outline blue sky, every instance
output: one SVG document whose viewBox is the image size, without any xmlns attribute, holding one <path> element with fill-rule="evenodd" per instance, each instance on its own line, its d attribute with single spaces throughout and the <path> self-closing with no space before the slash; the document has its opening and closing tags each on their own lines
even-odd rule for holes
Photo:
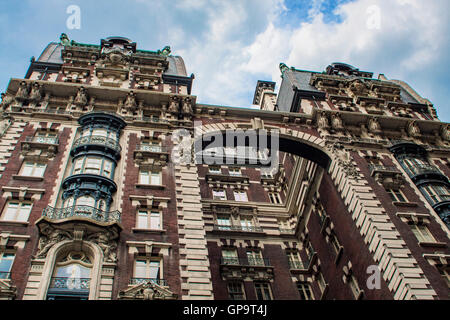
<svg viewBox="0 0 450 320">
<path fill-rule="evenodd" d="M 78 42 L 99 44 L 100 39 L 113 35 L 125 36 L 136 41 L 139 49 L 156 50 L 170 44 L 173 54 L 183 56 L 188 73 L 195 73 L 193 90 L 198 102 L 250 108 L 257 80 L 273 80 L 280 84 L 279 62 L 283 62 L 299 69 L 322 71 L 330 62 L 341 61 L 354 65 L 362 70 L 374 72 L 375 78 L 381 72 L 391 79 L 405 80 L 420 94 L 433 102 L 442 121 L 450 122 L 450 107 L 448 101 L 450 77 L 450 41 L 448 33 L 450 29 L 450 0 L 314 0 L 310 1 L 292 0 L 171 0 L 112 0 L 104 1 L 70 0 L 24 0 L 20 1 L 0 0 L 2 10 L 0 14 L 0 92 L 5 91 L 10 77 L 24 77 L 32 55 L 38 57 L 48 42 L 57 41 L 62 31 Z M 69 30 L 66 24 L 69 15 L 65 12 L 69 5 L 79 5 L 81 12 L 81 28 Z"/>
</svg>

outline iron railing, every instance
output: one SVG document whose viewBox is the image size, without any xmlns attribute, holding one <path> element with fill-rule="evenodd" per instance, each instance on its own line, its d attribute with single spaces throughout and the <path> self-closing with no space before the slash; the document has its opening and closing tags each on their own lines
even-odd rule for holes
<svg viewBox="0 0 450 320">
<path fill-rule="evenodd" d="M 214 225 L 214 230 L 223 231 L 231 231 L 250 232 L 263 232 L 263 230 L 261 227 L 255 226 L 251 226 L 231 225 L 216 225 L 218 224 Z"/>
<path fill-rule="evenodd" d="M 75 206 L 60 208 L 56 208 L 48 206 L 44 209 L 42 215 L 49 218 L 53 220 L 57 220 L 75 217 L 79 217 L 88 218 L 95 221 L 103 223 L 117 222 L 121 222 L 121 214 L 118 210 L 114 211 L 106 212 L 91 206 L 83 205 L 75 205 Z"/>
<path fill-rule="evenodd" d="M 393 166 L 387 166 L 375 164 L 371 164 L 368 166 L 371 173 L 372 175 L 374 171 L 392 172 L 396 172 L 400 173 L 399 169 L 397 167 Z"/>
<path fill-rule="evenodd" d="M 90 136 L 85 136 L 80 138 L 75 141 L 72 148 L 75 148 L 82 145 L 88 145 L 90 144 L 106 146 L 114 150 L 119 153 L 121 152 L 121 147 L 116 139 L 114 139 L 102 136 L 96 135 L 88 135 Z"/>
<path fill-rule="evenodd" d="M 34 136 L 32 137 L 28 136 L 30 137 L 26 137 L 25 142 L 29 142 L 45 144 L 51 144 L 55 145 L 59 142 L 57 137 L 50 137 Z"/>
<path fill-rule="evenodd" d="M 149 283 L 147 282 L 161 286 L 167 286 L 167 281 L 163 279 L 149 278 L 131 278 L 129 284 L 132 285 L 138 285 L 144 283 Z"/>
<path fill-rule="evenodd" d="M 228 257 L 221 257 L 221 262 L 219 262 L 223 265 L 227 265 L 248 266 L 270 266 L 270 260 L 266 258 L 246 257 L 248 258 Z"/>
<path fill-rule="evenodd" d="M 52 277 L 51 280 L 49 288 L 50 289 L 68 290 L 68 291 L 72 290 L 83 291 L 89 291 L 90 287 L 90 278 L 79 278 L 59 277 Z"/>
<path fill-rule="evenodd" d="M 421 165 L 414 165 L 414 167 L 406 167 L 405 165 L 405 170 L 411 178 L 418 175 L 427 174 L 438 174 L 442 175 L 442 174 L 439 169 L 432 165 L 427 164 L 423 164 Z"/>
<path fill-rule="evenodd" d="M 136 151 L 152 152 L 159 153 L 167 153 L 168 151 L 169 150 L 165 147 L 157 145 L 138 144 L 136 148 Z"/>
</svg>

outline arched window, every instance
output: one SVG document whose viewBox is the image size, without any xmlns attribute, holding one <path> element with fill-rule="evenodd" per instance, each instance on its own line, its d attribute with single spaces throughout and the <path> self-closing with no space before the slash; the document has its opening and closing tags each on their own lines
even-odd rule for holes
<svg viewBox="0 0 450 320">
<path fill-rule="evenodd" d="M 89 295 L 91 274 L 92 265 L 91 261 L 84 252 L 75 252 L 73 251 L 64 256 L 56 262 L 48 290 L 47 299 L 51 300 L 60 299 L 80 300 L 87 299 Z"/>
</svg>

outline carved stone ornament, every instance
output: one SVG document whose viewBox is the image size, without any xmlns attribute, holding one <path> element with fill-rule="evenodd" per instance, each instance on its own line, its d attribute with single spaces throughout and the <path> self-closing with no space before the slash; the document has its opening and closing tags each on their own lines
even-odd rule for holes
<svg viewBox="0 0 450 320">
<path fill-rule="evenodd" d="M 183 101 L 182 112 L 185 116 L 186 115 L 192 114 L 193 111 L 192 106 L 192 102 L 190 98 L 185 98 Z"/>
<path fill-rule="evenodd" d="M 180 99 L 177 97 L 175 96 L 170 98 L 170 104 L 168 110 L 169 113 L 175 114 L 179 113 L 179 107 Z"/>
<path fill-rule="evenodd" d="M 48 252 L 51 248 L 55 244 L 64 240 L 72 238 L 71 234 L 69 232 L 54 228 L 54 227 L 47 225 L 46 227 L 42 228 L 41 232 L 41 236 L 39 240 L 38 250 L 37 254 L 37 258 L 45 258 Z"/>
<path fill-rule="evenodd" d="M 117 256 L 116 252 L 117 246 L 117 242 L 114 238 L 113 232 L 105 231 L 103 232 L 94 233 L 87 238 L 87 240 L 95 243 L 102 249 L 104 256 L 104 261 L 109 262 L 116 262 L 117 260 Z"/>
<path fill-rule="evenodd" d="M 441 136 L 444 141 L 450 141 L 449 125 L 443 125 L 442 127 L 441 125 L 440 134 Z"/>
<path fill-rule="evenodd" d="M 381 132 L 381 127 L 377 119 L 375 118 L 370 118 L 368 121 L 368 128 L 370 132 L 375 133 Z"/>
<path fill-rule="evenodd" d="M 2 93 L 1 96 L 2 100 L 0 104 L 0 109 L 3 110 L 7 109 L 7 108 L 13 103 L 14 99 L 12 96 L 5 94 L 7 93 Z"/>
<path fill-rule="evenodd" d="M 329 122 L 327 116 L 325 112 L 321 112 L 318 117 L 317 123 L 319 128 L 322 129 L 328 129 L 329 127 Z"/>
<path fill-rule="evenodd" d="M 360 80 L 355 80 L 350 84 L 349 89 L 355 96 L 367 95 L 369 91 L 369 89 L 367 85 Z"/>
<path fill-rule="evenodd" d="M 88 102 L 89 99 L 88 98 L 86 89 L 84 87 L 80 87 L 74 100 L 74 104 L 78 106 L 86 106 Z"/>
<path fill-rule="evenodd" d="M 31 91 L 28 99 L 34 102 L 40 102 L 42 99 L 42 85 L 38 84 L 40 83 L 34 82 L 31 87 Z"/>
<path fill-rule="evenodd" d="M 131 111 L 135 111 L 137 107 L 136 97 L 133 91 L 130 91 L 128 94 L 124 104 L 124 106 L 126 109 Z"/>
<path fill-rule="evenodd" d="M 16 101 L 21 102 L 22 102 L 28 99 L 29 97 L 29 89 L 27 84 L 25 81 L 21 81 L 19 85 L 19 88 L 15 96 Z"/>
<path fill-rule="evenodd" d="M 119 299 L 134 300 L 170 300 L 177 299 L 177 295 L 168 289 L 157 284 L 151 281 L 146 281 L 127 289 L 123 290 L 119 292 Z"/>
<path fill-rule="evenodd" d="M 359 173 L 356 167 L 352 162 L 350 156 L 350 154 L 345 149 L 343 145 L 337 142 L 328 145 L 327 148 L 336 158 L 336 160 L 347 176 L 356 179 L 357 181 L 359 177 Z"/>
<path fill-rule="evenodd" d="M 335 114 L 334 114 L 330 117 L 332 118 L 331 121 L 333 129 L 337 130 L 341 130 L 344 129 L 342 120 L 339 114 L 337 113 Z"/>
<path fill-rule="evenodd" d="M 417 137 L 421 135 L 420 129 L 415 121 L 409 122 L 407 128 L 409 136 L 413 137 Z"/>
</svg>

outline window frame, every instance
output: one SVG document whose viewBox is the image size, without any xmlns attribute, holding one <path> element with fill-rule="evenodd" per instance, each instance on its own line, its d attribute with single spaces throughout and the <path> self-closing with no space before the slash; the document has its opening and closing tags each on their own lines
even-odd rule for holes
<svg viewBox="0 0 450 320">
<path fill-rule="evenodd" d="M 154 209 L 139 209 L 137 210 L 136 223 L 136 228 L 140 229 L 157 230 L 162 230 L 162 213 L 160 210 Z M 144 222 L 142 226 L 140 218 L 145 212 L 145 224 Z M 155 228 L 153 223 L 155 215 L 157 215 L 157 223 Z"/>
<path fill-rule="evenodd" d="M 266 282 L 262 282 L 258 281 L 259 282 L 254 282 L 254 286 L 257 300 L 273 300 L 273 294 L 271 288 L 270 283 Z M 265 299 L 267 298 L 266 293 L 268 293 L 268 295 L 269 299 Z M 264 288 L 261 286 L 267 286 Z M 257 290 L 260 289 L 261 289 L 261 291 Z M 263 289 L 267 289 L 267 291 L 265 290 Z M 259 288 L 260 286 L 262 287 L 260 288 Z M 262 299 L 259 298 L 263 297 L 262 298 Z"/>
<path fill-rule="evenodd" d="M 2 220 L 0 221 L 19 222 L 25 223 L 29 221 L 29 217 L 30 217 L 33 206 L 33 203 L 29 201 L 11 200 L 7 201 L 2 211 L 2 214 L 0 218 Z M 5 219 L 7 214 L 8 214 L 9 206 L 11 204 L 17 204 L 18 206 L 14 213 L 13 212 L 14 218 L 15 219 Z M 26 214 L 26 219 L 24 220 L 19 220 L 18 217 L 20 216 L 21 212 L 20 212 L 23 205 L 25 205 L 29 206 L 29 210 Z"/>
</svg>

